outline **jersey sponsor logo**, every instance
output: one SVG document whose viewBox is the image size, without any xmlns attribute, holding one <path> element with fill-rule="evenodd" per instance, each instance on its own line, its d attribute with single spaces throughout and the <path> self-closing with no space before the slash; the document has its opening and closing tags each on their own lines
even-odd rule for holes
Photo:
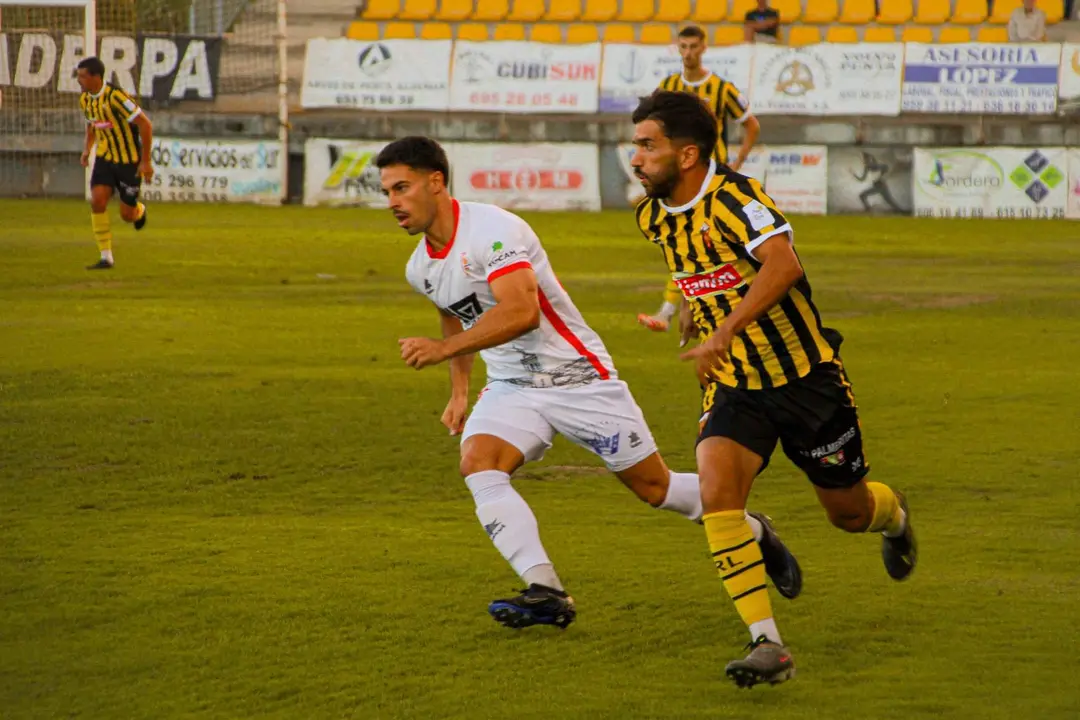
<svg viewBox="0 0 1080 720">
<path fill-rule="evenodd" d="M 689 298 L 699 297 L 729 290 L 739 286 L 743 281 L 743 277 L 730 263 L 710 272 L 692 276 L 673 279 L 685 296 Z"/>
<path fill-rule="evenodd" d="M 92 126 L 96 129 L 101 130 L 111 130 L 114 126 L 111 121 L 103 120 L 100 120 L 92 122 Z"/>
<path fill-rule="evenodd" d="M 497 255 L 488 261 L 487 266 L 490 270 L 496 267 L 516 258 L 519 254 L 518 250 L 514 249 L 510 249 Z M 501 246 L 501 242 L 497 244 Z"/>
<path fill-rule="evenodd" d="M 450 305 L 450 306 L 444 309 L 459 319 L 464 323 L 471 323 L 476 321 L 483 311 L 475 292 L 465 298 Z"/>
<path fill-rule="evenodd" d="M 743 210 L 751 226 L 756 232 L 774 224 L 775 219 L 771 211 L 758 200 L 752 200 L 743 206 Z"/>
</svg>

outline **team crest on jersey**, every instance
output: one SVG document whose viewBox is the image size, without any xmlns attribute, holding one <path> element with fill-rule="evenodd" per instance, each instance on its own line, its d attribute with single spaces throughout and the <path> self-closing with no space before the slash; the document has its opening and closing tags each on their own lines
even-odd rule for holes
<svg viewBox="0 0 1080 720">
<path fill-rule="evenodd" d="M 701 238 L 704 245 L 709 248 L 713 248 L 713 243 L 709 234 L 710 227 L 708 222 L 703 222 L 699 230 L 701 234 Z"/>
<path fill-rule="evenodd" d="M 471 266 L 469 262 L 467 254 L 463 252 L 460 256 L 462 268 L 467 273 L 471 270 Z"/>
<path fill-rule="evenodd" d="M 475 293 L 473 293 L 465 298 L 452 304 L 445 310 L 452 314 L 464 323 L 469 324 L 475 322 L 482 312 L 482 308 Z"/>
</svg>

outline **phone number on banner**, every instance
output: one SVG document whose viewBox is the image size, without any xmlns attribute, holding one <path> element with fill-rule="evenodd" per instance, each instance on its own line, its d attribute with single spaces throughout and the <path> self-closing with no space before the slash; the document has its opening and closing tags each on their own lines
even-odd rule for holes
<svg viewBox="0 0 1080 720">
<path fill-rule="evenodd" d="M 984 208 L 976 207 L 934 208 L 924 208 L 916 210 L 915 215 L 920 217 L 937 218 L 955 218 L 959 219 L 968 218 L 1013 218 L 1036 219 L 1059 219 L 1065 217 L 1065 209 L 1060 207 L 1002 206 L 995 207 L 992 212 L 984 212 Z"/>
<path fill-rule="evenodd" d="M 156 173 L 150 183 L 144 183 L 140 195 L 142 199 L 153 202 L 229 202 L 233 199 L 228 196 L 229 178 L 224 176 L 215 176 L 171 173 Z"/>
<path fill-rule="evenodd" d="M 1044 97 L 1034 96 L 1033 89 L 1028 89 L 1023 99 L 976 98 L 966 97 L 955 97 L 941 98 L 936 95 L 929 97 L 918 97 L 919 91 L 908 90 L 903 98 L 902 109 L 908 112 L 947 113 L 1035 114 L 1044 114 L 1053 113 L 1056 108 L 1056 91 L 1047 92 Z"/>
<path fill-rule="evenodd" d="M 579 99 L 576 94 L 570 93 L 495 91 L 474 91 L 469 96 L 469 104 L 479 107 L 492 106 L 512 106 L 542 108 L 549 107 L 577 107 Z"/>
</svg>

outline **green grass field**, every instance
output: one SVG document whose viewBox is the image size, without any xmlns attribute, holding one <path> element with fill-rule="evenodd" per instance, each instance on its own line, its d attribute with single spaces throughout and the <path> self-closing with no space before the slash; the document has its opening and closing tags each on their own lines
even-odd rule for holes
<svg viewBox="0 0 1080 720">
<path fill-rule="evenodd" d="M 1080 707 L 1075 676 L 1080 554 L 1076 532 L 1080 459 L 1080 225 L 1074 223 L 847 218 L 797 218 L 798 244 L 825 319 L 848 337 L 843 352 L 860 401 L 873 477 L 907 491 L 920 537 L 920 567 L 908 583 L 893 583 L 882 569 L 877 537 L 846 536 L 828 525 L 807 482 L 780 456 L 756 485 L 752 505 L 769 513 L 804 566 L 805 594 L 791 604 L 772 594 L 779 624 L 799 663 L 799 677 L 782 687 L 737 691 L 722 674 L 748 638 L 714 573 L 701 527 L 641 504 L 581 451 L 560 439 L 545 461 L 521 473 L 517 484 L 539 517 L 545 543 L 579 607 L 578 622 L 567 630 L 508 631 L 489 620 L 486 603 L 520 586 L 476 522 L 471 498 L 457 474 L 457 444 L 437 422 L 448 392 L 445 368 L 411 371 L 398 360 L 397 337 L 438 332 L 435 311 L 405 284 L 402 270 L 414 243 L 383 212 L 157 205 L 141 235 L 115 220 L 117 268 L 104 275 L 82 269 L 97 257 L 84 204 L 3 200 L 0 213 L 0 712 L 2 718 L 276 718 L 1076 718 Z M 638 236 L 629 212 L 589 215 L 530 214 L 562 281 L 615 357 L 673 468 L 692 469 L 698 398 L 691 368 L 678 361 L 674 338 L 637 329 L 634 314 L 656 308 L 663 275 L 659 253 Z"/>
</svg>

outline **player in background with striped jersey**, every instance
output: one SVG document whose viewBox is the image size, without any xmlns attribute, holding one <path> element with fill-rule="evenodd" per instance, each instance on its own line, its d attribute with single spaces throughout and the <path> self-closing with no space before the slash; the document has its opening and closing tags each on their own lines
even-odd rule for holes
<svg viewBox="0 0 1080 720">
<path fill-rule="evenodd" d="M 443 338 L 410 337 L 399 340 L 403 360 L 415 370 L 449 361 L 452 394 L 441 419 L 452 435 L 462 434 L 460 470 L 476 504 L 476 514 L 492 542 L 528 587 L 517 596 L 492 602 L 488 612 L 501 624 L 517 628 L 546 623 L 565 628 L 575 617 L 574 601 L 565 591 L 542 544 L 535 515 L 510 483 L 511 475 L 526 462 L 540 459 L 558 433 L 596 454 L 623 483 L 649 504 L 700 522 L 701 498 L 697 474 L 671 472 L 661 457 L 641 411 L 624 382 L 619 380 L 605 345 L 585 321 L 557 279 L 537 236 L 523 219 L 492 205 L 453 200 L 448 191 L 449 166 L 444 150 L 432 139 L 410 136 L 387 145 L 376 159 L 389 207 L 400 227 L 412 235 L 423 234 L 406 267 L 406 280 L 438 308 Z M 775 585 L 785 597 L 795 597 L 801 588 L 800 568 L 761 514 L 746 515 Z M 470 375 L 475 352 L 482 354 L 489 380 L 466 421 Z"/>
</svg>

